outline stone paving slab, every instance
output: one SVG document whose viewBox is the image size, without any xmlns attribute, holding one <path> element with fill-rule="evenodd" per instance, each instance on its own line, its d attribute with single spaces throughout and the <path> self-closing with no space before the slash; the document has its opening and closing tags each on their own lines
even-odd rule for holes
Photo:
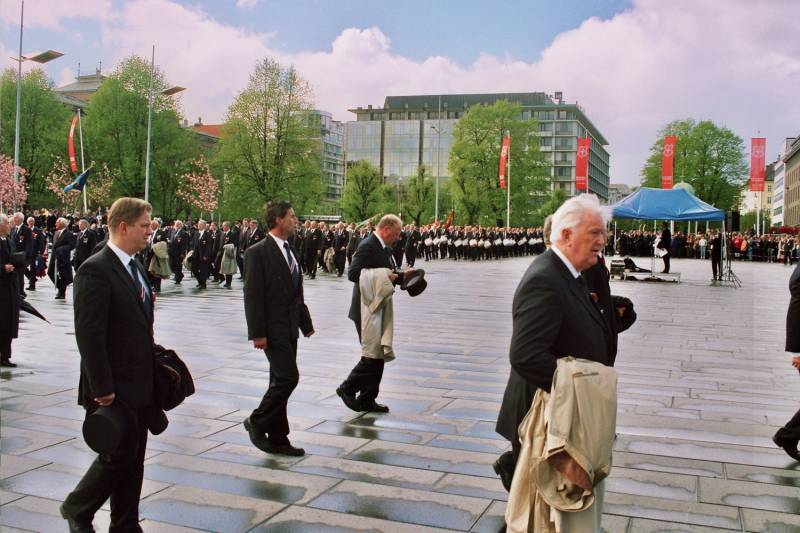
<svg viewBox="0 0 800 533">
<path fill-rule="evenodd" d="M 266 455 L 252 446 L 240 422 L 257 406 L 269 380 L 269 363 L 246 340 L 240 280 L 230 292 L 214 287 L 202 293 L 188 277 L 180 287 L 166 280 L 156 306 L 156 340 L 180 353 L 194 375 L 198 392 L 171 413 L 168 431 L 148 440 L 141 519 L 144 531 L 169 533 L 199 531 L 348 532 L 498 531 L 507 497 L 490 465 L 510 445 L 493 430 L 508 373 L 508 348 L 511 332 L 510 300 L 530 257 L 487 263 L 438 261 L 423 264 L 430 285 L 421 297 L 395 296 L 395 349 L 399 358 L 386 366 L 380 399 L 391 407 L 389 415 L 354 413 L 341 404 L 334 390 L 360 357 L 355 330 L 346 318 L 351 283 L 323 274 L 305 283 L 306 295 L 317 334 L 299 343 L 300 382 L 288 406 L 292 440 L 309 452 L 302 458 Z M 612 292 L 634 300 L 639 320 L 620 337 L 618 434 L 602 526 L 607 533 L 747 531 L 800 532 L 800 466 L 772 444 L 770 435 L 799 408 L 800 380 L 782 349 L 790 270 L 780 265 L 733 264 L 745 285 L 740 289 L 711 286 L 709 262 L 673 260 L 673 269 L 682 272 L 682 283 L 612 282 Z M 82 409 L 76 405 L 79 356 L 74 341 L 71 301 L 53 301 L 53 289 L 46 283 L 28 299 L 51 320 L 52 326 L 24 315 L 13 353 L 19 368 L 0 370 L 0 531 L 65 531 L 57 506 L 94 457 L 81 438 Z M 107 504 L 94 521 L 100 531 L 108 527 Z"/>
</svg>

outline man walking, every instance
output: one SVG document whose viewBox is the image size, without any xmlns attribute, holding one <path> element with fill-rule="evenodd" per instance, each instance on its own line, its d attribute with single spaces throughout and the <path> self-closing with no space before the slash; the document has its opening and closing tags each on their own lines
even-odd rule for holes
<svg viewBox="0 0 800 533">
<path fill-rule="evenodd" d="M 361 338 L 361 294 L 359 281 L 362 269 L 383 268 L 391 269 L 390 279 L 396 286 L 402 282 L 403 274 L 397 272 L 397 267 L 392 252 L 392 245 L 398 240 L 402 227 L 402 220 L 394 215 L 385 215 L 379 222 L 375 231 L 360 243 L 348 271 L 348 279 L 354 283 L 350 308 L 348 316 L 354 323 L 360 342 Z M 385 361 L 381 359 L 362 357 L 347 378 L 336 390 L 346 406 L 355 411 L 368 411 L 382 413 L 388 413 L 390 408 L 376 402 L 382 377 Z M 410 268 L 406 274 L 414 271 Z"/>
<path fill-rule="evenodd" d="M 56 223 L 53 243 L 48 268 L 48 275 L 58 290 L 55 299 L 65 299 L 66 288 L 73 282 L 73 274 L 70 256 L 71 252 L 74 247 L 74 234 L 67 228 L 68 220 L 62 217 L 57 219 Z"/>
<path fill-rule="evenodd" d="M 210 273 L 211 262 L 213 257 L 214 241 L 214 236 L 207 229 L 206 222 L 201 219 L 197 225 L 198 232 L 194 240 L 192 248 L 193 252 L 191 260 L 192 270 L 198 282 L 198 289 L 206 289 L 206 283 Z"/>
<path fill-rule="evenodd" d="M 787 314 L 785 351 L 793 353 L 791 365 L 800 371 L 800 332 L 800 262 L 790 277 L 789 285 L 791 296 Z M 775 444 L 783 449 L 794 460 L 800 462 L 800 451 L 798 451 L 798 443 L 800 439 L 800 409 L 785 425 L 777 431 L 773 437 Z"/>
<path fill-rule="evenodd" d="M 27 267 L 33 263 L 34 255 L 34 236 L 32 231 L 25 223 L 24 213 L 16 212 L 13 218 L 14 228 L 11 235 L 15 248 L 16 252 L 23 252 L 25 256 L 25 262 Z M 17 268 L 14 273 L 18 277 L 17 284 L 19 293 L 24 299 L 26 296 L 24 285 L 24 277 L 26 268 Z"/>
<path fill-rule="evenodd" d="M 244 303 L 249 338 L 256 349 L 263 349 L 270 364 L 270 377 L 269 386 L 260 404 L 243 423 L 251 441 L 256 447 L 268 453 L 295 456 L 304 456 L 304 449 L 293 447 L 288 438 L 287 402 L 299 379 L 296 360 L 299 329 L 306 338 L 314 334 L 310 313 L 304 301 L 302 273 L 288 241 L 294 231 L 297 220 L 293 209 L 288 202 L 268 203 L 266 219 L 269 234 L 260 242 L 248 248 L 245 254 L 245 267 L 247 274 L 244 285 Z"/>
<path fill-rule="evenodd" d="M 184 228 L 183 223 L 179 220 L 174 221 L 174 228 L 172 236 L 169 242 L 168 249 L 171 270 L 174 272 L 174 282 L 176 285 L 180 284 L 184 276 L 182 271 L 183 267 L 183 261 L 188 251 L 190 243 L 190 235 Z"/>
<path fill-rule="evenodd" d="M 157 433 L 166 428 L 164 413 L 154 407 L 153 300 L 146 274 L 133 256 L 146 247 L 150 233 L 150 204 L 136 198 L 119 198 L 111 207 L 108 218 L 111 233 L 107 246 L 84 262 L 75 280 L 74 299 L 75 333 L 81 358 L 79 390 L 79 402 L 87 411 L 87 416 L 101 406 L 117 405 L 132 417 L 132 427 L 116 451 L 109 455 L 101 455 L 94 461 L 76 487 L 67 497 L 60 509 L 72 532 L 92 532 L 92 518 L 110 497 L 111 513 L 110 531 L 140 531 L 138 509 L 144 470 L 144 460 L 148 428 Z"/>
</svg>

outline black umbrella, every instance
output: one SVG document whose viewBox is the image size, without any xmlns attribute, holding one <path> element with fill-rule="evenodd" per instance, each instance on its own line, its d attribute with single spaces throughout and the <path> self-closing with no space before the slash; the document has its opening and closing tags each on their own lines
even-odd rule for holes
<svg viewBox="0 0 800 533">
<path fill-rule="evenodd" d="M 28 302 L 20 297 L 20 310 L 24 311 L 37 317 L 49 323 L 49 321 L 36 309 Z"/>
</svg>

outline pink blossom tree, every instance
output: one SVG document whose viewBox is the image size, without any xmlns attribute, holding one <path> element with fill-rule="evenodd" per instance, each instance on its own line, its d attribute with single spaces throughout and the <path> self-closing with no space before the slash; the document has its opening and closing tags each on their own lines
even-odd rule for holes
<svg viewBox="0 0 800 533">
<path fill-rule="evenodd" d="M 203 212 L 212 212 L 218 208 L 219 183 L 216 178 L 211 174 L 210 170 L 202 156 L 193 162 L 193 170 L 181 176 L 176 193 L 179 198 L 193 208 Z"/>
<path fill-rule="evenodd" d="M 25 176 L 26 172 L 24 168 L 18 166 L 18 182 L 14 184 L 14 160 L 0 153 L 0 204 L 5 209 L 9 208 L 14 205 L 19 206 L 24 205 L 27 199 L 27 193 Z"/>
</svg>

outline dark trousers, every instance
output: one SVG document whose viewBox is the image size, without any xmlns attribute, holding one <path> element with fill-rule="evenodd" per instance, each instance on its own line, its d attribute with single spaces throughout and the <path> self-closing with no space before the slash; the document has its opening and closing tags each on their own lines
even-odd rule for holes
<svg viewBox="0 0 800 533">
<path fill-rule="evenodd" d="M 306 254 L 306 272 L 310 277 L 314 278 L 316 275 L 318 263 L 317 256 L 316 252 Z"/>
<path fill-rule="evenodd" d="M 148 277 L 149 281 L 155 292 L 160 292 L 161 288 L 161 278 L 152 274 L 148 272 Z"/>
<path fill-rule="evenodd" d="M 781 444 L 785 443 L 794 444 L 796 445 L 800 439 L 800 410 L 799 410 L 786 425 L 778 430 L 775 435 L 775 439 Z"/>
<path fill-rule="evenodd" d="M 29 286 L 30 287 L 34 288 L 37 280 L 37 269 L 39 264 L 40 258 L 36 257 L 31 263 L 31 264 L 26 271 L 26 277 L 28 278 Z"/>
<path fill-rule="evenodd" d="M 11 337 L 0 337 L 0 360 L 5 361 L 9 361 L 12 353 L 11 349 L 12 339 Z"/>
<path fill-rule="evenodd" d="M 334 262 L 339 276 L 343 275 L 346 265 L 346 252 L 338 249 L 335 253 Z"/>
<path fill-rule="evenodd" d="M 149 408 L 134 409 L 137 420 L 135 435 L 123 440 L 120 449 L 110 456 L 99 456 L 91 465 L 76 487 L 67 497 L 64 503 L 64 509 L 69 516 L 78 521 L 89 523 L 106 500 L 110 498 L 111 512 L 111 522 L 110 531 L 140 531 L 138 524 L 138 510 L 143 478 L 145 449 L 147 441 L 147 425 L 145 421 Z"/>
<path fill-rule="evenodd" d="M 415 263 L 416 257 L 416 251 L 412 248 L 414 247 L 411 247 L 406 250 L 406 259 L 408 267 L 413 267 Z"/>
<path fill-rule="evenodd" d="M 665 254 L 663 257 L 664 268 L 663 272 L 665 273 L 669 273 L 670 269 L 670 253 Z"/>
<path fill-rule="evenodd" d="M 251 422 L 257 431 L 266 433 L 270 441 L 276 444 L 288 443 L 289 426 L 287 416 L 287 403 L 292 392 L 298 384 L 299 376 L 296 361 L 297 339 L 269 339 L 265 353 L 270 365 L 270 375 L 269 386 L 259 406 L 253 412 L 250 417 Z"/>
<path fill-rule="evenodd" d="M 58 295 L 64 296 L 69 283 L 66 282 L 59 279 L 58 279 L 56 284 L 57 292 Z"/>
<path fill-rule="evenodd" d="M 19 268 L 15 270 L 15 274 L 17 277 L 17 283 L 20 296 L 21 295 L 25 295 L 25 288 L 24 281 L 26 272 L 26 268 Z"/>
<path fill-rule="evenodd" d="M 226 287 L 230 287 L 232 282 L 233 277 L 234 276 L 229 274 L 224 276 L 225 278 L 225 285 Z"/>
<path fill-rule="evenodd" d="M 714 279 L 722 279 L 722 264 L 721 257 L 716 257 L 712 254 L 712 275 Z"/>
<path fill-rule="evenodd" d="M 244 263 L 243 254 L 239 253 L 237 253 L 236 257 L 237 265 L 239 269 L 240 276 L 244 278 Z"/>
<path fill-rule="evenodd" d="M 180 283 L 184 276 L 182 270 L 182 260 L 179 255 L 178 257 L 170 257 L 170 265 L 171 269 L 175 276 L 174 279 L 175 283 Z"/>
<path fill-rule="evenodd" d="M 193 262 L 194 267 L 193 268 L 193 273 L 198 282 L 199 286 L 205 288 L 207 280 L 209 276 L 210 267 L 210 263 L 201 261 L 199 258 Z"/>
<path fill-rule="evenodd" d="M 366 403 L 374 402 L 378 395 L 385 362 L 383 359 L 374 359 L 362 357 L 361 358 L 349 375 L 341 385 L 341 388 L 351 395 L 356 396 L 359 401 Z M 361 342 L 361 332 L 360 323 L 354 321 L 359 340 Z"/>
</svg>

